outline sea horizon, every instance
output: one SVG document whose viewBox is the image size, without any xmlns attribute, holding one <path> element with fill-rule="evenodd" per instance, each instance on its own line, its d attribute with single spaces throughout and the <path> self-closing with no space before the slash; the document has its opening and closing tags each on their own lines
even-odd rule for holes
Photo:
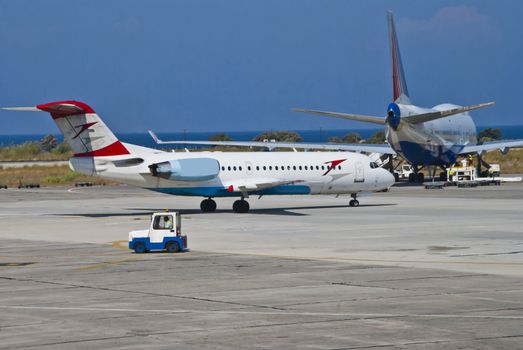
<svg viewBox="0 0 523 350">
<path fill-rule="evenodd" d="M 321 142 L 328 142 L 329 137 L 342 137 L 349 133 L 358 133 L 364 139 L 368 138 L 377 132 L 383 130 L 382 128 L 346 129 L 318 129 L 312 130 L 276 130 L 278 129 L 266 130 L 236 131 L 204 131 L 192 132 L 187 130 L 176 132 L 157 132 L 158 136 L 163 140 L 190 141 L 205 140 L 214 135 L 223 133 L 227 135 L 234 141 L 250 141 L 259 134 L 266 132 L 290 131 L 298 133 L 302 138 L 304 142 L 316 143 Z M 131 132 L 127 133 L 114 133 L 121 141 L 146 147 L 159 147 L 147 132 Z M 39 141 L 48 134 L 26 134 L 0 135 L 0 147 L 12 146 L 29 142 Z M 501 125 L 499 126 L 477 126 L 479 131 L 489 128 L 500 129 L 502 139 L 523 139 L 523 125 Z M 59 142 L 63 142 L 63 135 L 59 134 L 50 134 L 55 136 Z M 171 144 L 169 147 L 173 148 Z"/>
</svg>

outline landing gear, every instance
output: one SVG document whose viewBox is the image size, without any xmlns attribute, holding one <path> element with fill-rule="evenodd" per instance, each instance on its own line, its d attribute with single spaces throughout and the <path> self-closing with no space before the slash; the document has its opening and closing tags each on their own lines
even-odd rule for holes
<svg viewBox="0 0 523 350">
<path fill-rule="evenodd" d="M 233 204 L 233 211 L 236 213 L 246 213 L 249 211 L 250 207 L 249 203 L 242 198 L 241 200 L 236 200 Z"/>
<path fill-rule="evenodd" d="M 210 198 L 203 200 L 200 205 L 201 210 L 204 212 L 213 212 L 215 211 L 217 206 L 215 201 Z"/>
<path fill-rule="evenodd" d="M 399 174 L 395 172 L 394 171 L 393 175 L 395 179 L 395 182 L 399 182 Z"/>
<path fill-rule="evenodd" d="M 357 194 L 352 194 L 351 196 L 352 198 L 349 203 L 349 206 L 352 207 L 358 207 L 359 205 L 359 201 L 355 198 L 357 198 Z"/>
<path fill-rule="evenodd" d="M 359 205 L 359 201 L 355 199 L 351 200 L 350 199 L 349 206 L 352 207 L 358 207 Z"/>
<path fill-rule="evenodd" d="M 413 166 L 414 172 L 409 174 L 409 183 L 415 183 L 413 182 L 423 183 L 424 181 L 424 175 L 421 171 L 421 169 L 424 167 Z"/>
</svg>

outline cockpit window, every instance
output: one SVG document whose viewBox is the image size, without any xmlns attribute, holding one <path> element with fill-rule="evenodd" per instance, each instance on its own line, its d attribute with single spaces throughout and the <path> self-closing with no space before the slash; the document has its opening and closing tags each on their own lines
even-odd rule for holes
<svg viewBox="0 0 523 350">
<path fill-rule="evenodd" d="M 371 162 L 370 165 L 371 168 L 374 169 L 379 167 L 377 163 L 373 162 Z"/>
</svg>

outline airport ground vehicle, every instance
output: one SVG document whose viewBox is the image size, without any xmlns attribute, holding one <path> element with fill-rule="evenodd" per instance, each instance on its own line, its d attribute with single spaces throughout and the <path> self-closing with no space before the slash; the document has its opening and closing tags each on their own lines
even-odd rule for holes
<svg viewBox="0 0 523 350">
<path fill-rule="evenodd" d="M 181 234 L 181 216 L 179 212 L 165 212 L 161 213 L 153 213 L 149 229 L 141 230 L 137 230 L 129 232 L 129 249 L 133 250 L 137 253 L 143 253 L 154 250 L 164 250 L 170 253 L 183 252 L 187 247 L 187 236 Z"/>
<path fill-rule="evenodd" d="M 414 172 L 412 166 L 409 164 L 402 164 L 401 167 L 394 171 L 394 175 L 397 180 L 402 179 L 407 179 L 412 176 L 409 174 L 414 174 Z"/>
<path fill-rule="evenodd" d="M 490 169 L 489 167 L 487 175 L 490 177 L 499 177 L 501 174 L 500 169 L 500 165 L 498 164 L 490 164 Z"/>
</svg>

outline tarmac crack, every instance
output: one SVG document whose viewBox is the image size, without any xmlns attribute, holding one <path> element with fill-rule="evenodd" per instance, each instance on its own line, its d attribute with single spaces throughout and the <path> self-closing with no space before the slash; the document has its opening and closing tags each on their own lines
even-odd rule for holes
<svg viewBox="0 0 523 350">
<path fill-rule="evenodd" d="M 417 280 L 436 279 L 454 278 L 473 277 L 486 276 L 486 274 L 465 274 L 461 275 L 456 275 L 436 276 L 416 277 L 395 279 L 373 280 L 367 281 L 368 283 L 383 282 L 405 281 Z"/>
<path fill-rule="evenodd" d="M 47 284 L 56 285 L 66 287 L 72 287 L 89 289 L 96 290 L 115 292 L 136 294 L 150 296 L 175 298 L 180 299 L 214 303 L 239 306 L 246 307 L 252 307 L 266 309 L 270 309 L 280 311 L 285 311 L 285 309 L 273 306 L 240 303 L 238 302 L 227 301 L 210 299 L 211 298 L 202 298 L 196 297 L 165 294 L 147 292 L 139 291 L 135 291 L 123 289 L 119 289 L 104 287 L 97 287 L 93 286 L 76 284 L 68 283 L 64 283 L 48 281 L 44 281 L 32 279 L 23 279 L 11 277 L 0 276 L 0 279 L 16 281 L 21 282 L 29 282 Z"/>
<path fill-rule="evenodd" d="M 474 342 L 488 340 L 495 340 L 513 338 L 522 338 L 523 335 L 509 335 L 505 336 L 500 336 L 484 337 L 469 339 L 438 340 L 430 341 L 405 342 L 403 343 L 394 343 L 371 345 L 357 346 L 338 348 L 332 348 L 328 350 L 346 350 L 367 349 L 380 348 L 393 347 L 404 346 L 406 347 L 422 345 L 439 344 L 447 344 L 458 343 L 468 341 Z"/>
</svg>

